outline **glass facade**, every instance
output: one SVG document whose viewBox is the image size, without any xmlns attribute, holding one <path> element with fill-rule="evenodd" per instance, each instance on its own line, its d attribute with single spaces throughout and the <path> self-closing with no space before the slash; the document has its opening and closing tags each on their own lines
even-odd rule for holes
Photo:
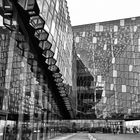
<svg viewBox="0 0 140 140">
<path fill-rule="evenodd" d="M 61 133 L 59 126 L 63 125 L 62 119 L 66 119 L 72 117 L 71 104 L 70 98 L 72 90 L 71 58 L 72 54 L 72 30 L 68 12 L 67 3 L 65 0 L 23 0 L 16 2 L 11 2 L 7 0 L 0 4 L 1 8 L 0 25 L 0 140 L 10 140 L 41 139 L 49 139 Z M 6 9 L 7 7 L 12 9 Z M 63 85 L 62 87 L 58 85 Z"/>
<path fill-rule="evenodd" d="M 139 61 L 140 63 L 139 57 L 140 53 L 139 46 L 139 27 L 140 17 L 125 19 L 118 20 L 98 23 L 85 25 L 75 26 L 73 27 L 75 48 L 77 53 L 84 64 L 88 69 L 96 80 L 96 88 L 102 87 L 102 99 L 95 105 L 97 117 L 110 118 L 110 117 L 117 118 L 131 118 L 132 116 L 138 118 L 139 114 L 140 107 L 139 102 L 139 81 L 140 83 L 139 75 L 140 71 L 139 70 L 140 66 Z"/>
<path fill-rule="evenodd" d="M 62 73 L 64 80 L 65 84 L 71 86 L 72 86 L 72 81 L 71 68 L 72 62 L 71 64 L 72 54 L 72 43 L 73 35 L 70 20 L 69 14 L 68 13 L 67 2 L 62 0 L 54 0 L 50 1 L 46 0 L 37 0 L 40 10 L 40 15 L 45 21 L 45 28 L 49 33 L 48 42 L 49 40 L 52 44 L 52 51 L 55 52 L 54 58 L 57 60 L 57 64 L 56 65 L 60 68 L 60 72 Z"/>
<path fill-rule="evenodd" d="M 86 119 L 95 118 L 95 111 L 92 107 L 92 106 L 96 99 L 93 97 L 95 97 L 94 82 L 94 78 L 82 62 L 80 58 L 77 56 L 76 62 L 77 74 L 76 72 L 77 76 L 76 78 L 77 88 L 77 111 L 76 115 L 77 119 Z M 98 96 L 97 98 L 99 98 Z"/>
<path fill-rule="evenodd" d="M 111 21 L 71 27 L 71 24 L 66 0 L 20 0 L 16 1 L 6 0 L 0 0 L 0 140 L 41 140 L 50 139 L 64 132 L 75 132 L 83 127 L 90 132 L 92 128 L 102 129 L 108 127 L 112 129 L 118 125 L 123 133 L 123 119 L 137 118 L 140 117 L 140 95 L 139 91 L 140 83 L 140 35 L 140 17 Z M 98 118 L 102 119 L 102 121 L 91 121 Z M 72 117 L 81 120 L 70 120 Z M 111 121 L 107 119 L 115 119 Z"/>
</svg>

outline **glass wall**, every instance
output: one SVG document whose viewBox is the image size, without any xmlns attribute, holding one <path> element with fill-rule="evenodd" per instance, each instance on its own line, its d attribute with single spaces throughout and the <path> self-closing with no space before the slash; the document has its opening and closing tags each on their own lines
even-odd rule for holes
<svg viewBox="0 0 140 140">
<path fill-rule="evenodd" d="M 140 63 L 139 57 L 140 53 L 139 46 L 139 31 L 140 17 L 135 17 L 137 18 L 133 18 L 111 21 L 98 23 L 85 25 L 75 26 L 73 27 L 75 47 L 77 53 L 84 64 L 88 69 L 95 78 L 96 76 L 96 87 L 103 87 L 102 99 L 95 107 L 97 116 L 106 118 L 111 116 L 116 117 L 123 117 L 125 118 L 133 116 L 134 118 L 139 116 L 140 105 L 139 104 L 139 82 L 140 66 L 139 61 Z"/>
<path fill-rule="evenodd" d="M 58 66 L 62 75 L 64 86 L 66 88 L 66 92 L 68 95 L 70 99 L 70 103 L 71 105 L 73 104 L 72 101 L 73 100 L 72 95 L 72 56 L 73 38 L 73 34 L 72 30 L 71 23 L 70 19 L 66 0 L 37 0 L 40 10 L 40 15 L 45 21 L 45 27 L 44 25 L 45 30 L 49 33 L 48 41 L 52 43 L 52 45 L 51 49 L 55 54 L 54 53 L 54 58 L 57 60 L 56 65 L 57 66 Z"/>
<path fill-rule="evenodd" d="M 1 21 L 0 34 L 0 140 L 24 140 L 29 139 L 40 140 L 49 139 L 61 133 L 59 126 L 61 122 L 60 120 L 63 118 L 61 104 L 62 100 L 57 94 L 59 89 L 55 90 L 56 86 L 53 78 L 51 77 L 52 73 L 48 70 L 48 66 L 44 64 L 44 58 L 40 57 L 42 51 L 39 47 L 37 38 L 31 37 L 33 34 L 33 29 L 30 30 L 30 35 L 26 30 L 28 25 L 22 23 L 26 22 L 20 18 L 16 8 L 12 11 L 14 14 L 11 20 L 17 21 L 18 24 L 15 24 L 15 30 L 9 30 L 11 26 L 7 28 L 3 25 Z M 72 39 L 72 31 L 68 14 L 67 4 L 66 1 L 58 0 L 36 0 L 40 10 L 39 16 L 45 21 L 44 29 L 48 32 L 48 37 L 47 41 L 51 44 L 51 49 L 54 53 L 54 57 L 57 61 L 57 65 L 60 69 L 60 73 L 63 75 L 64 83 L 67 88 L 67 93 L 68 97 L 71 92 L 72 81 L 71 80 L 71 61 Z M 25 8 L 23 4 L 28 1 L 18 1 L 21 7 L 19 8 Z M 34 14 L 31 11 L 30 14 Z M 0 19 L 3 20 L 3 16 Z M 59 97 L 58 100 L 55 99 Z"/>
<path fill-rule="evenodd" d="M 1 120 L 1 136 L 5 137 L 5 139 L 15 139 L 13 138 L 22 139 L 29 138 L 36 139 L 40 139 L 44 137 L 51 137 L 55 135 L 55 133 L 50 126 L 48 129 L 48 124 L 49 124 L 48 120 L 57 120 L 60 113 L 58 108 L 51 94 L 51 90 L 48 84 L 47 76 L 45 78 L 41 69 L 38 65 L 38 61 L 33 58 L 36 56 L 32 53 L 27 51 L 23 48 L 28 48 L 28 43 L 26 42 L 19 43 L 12 38 L 10 32 L 9 32 L 1 27 L 1 66 L 0 65 L 1 71 L 1 75 L 0 98 L 0 102 L 1 107 L 0 114 Z M 31 60 L 27 59 L 30 55 L 33 59 Z M 58 114 L 53 116 L 53 113 Z M 44 107 L 47 110 L 43 110 Z M 32 63 L 29 61 L 33 61 Z"/>
<path fill-rule="evenodd" d="M 70 89 L 72 85 L 72 77 L 71 72 L 72 62 L 71 64 L 72 58 L 72 46 L 73 40 L 72 42 L 73 36 L 70 19 L 68 12 L 67 1 L 65 0 L 37 0 L 40 10 L 40 15 L 45 21 L 45 28 L 48 32 L 49 33 L 49 37 L 48 39 L 52 44 L 52 48 L 51 48 L 55 54 L 54 58 L 57 60 L 57 64 L 55 64 L 59 67 L 64 79 L 64 83 L 69 86 Z"/>
</svg>

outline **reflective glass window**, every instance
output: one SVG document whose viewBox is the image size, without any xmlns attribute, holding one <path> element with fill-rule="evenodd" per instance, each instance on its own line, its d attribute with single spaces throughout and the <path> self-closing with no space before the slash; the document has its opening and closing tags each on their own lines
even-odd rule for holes
<svg viewBox="0 0 140 140">
<path fill-rule="evenodd" d="M 42 10 L 42 14 L 45 20 L 46 18 L 47 20 L 48 10 L 48 5 L 46 1 L 44 1 Z"/>
<path fill-rule="evenodd" d="M 37 3 L 41 12 L 42 12 L 43 1 L 45 0 L 37 0 Z"/>
<path fill-rule="evenodd" d="M 52 21 L 52 15 L 49 11 L 48 15 L 47 20 L 46 22 L 49 28 L 50 29 Z"/>
</svg>

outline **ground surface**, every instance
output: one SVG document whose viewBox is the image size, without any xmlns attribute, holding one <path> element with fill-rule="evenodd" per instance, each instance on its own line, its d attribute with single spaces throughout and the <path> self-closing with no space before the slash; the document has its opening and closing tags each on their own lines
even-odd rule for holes
<svg viewBox="0 0 140 140">
<path fill-rule="evenodd" d="M 140 134 L 116 134 L 118 135 L 110 134 L 99 134 L 93 133 L 95 134 L 90 134 L 95 137 L 96 137 L 97 140 L 140 140 Z"/>
<path fill-rule="evenodd" d="M 117 135 L 111 134 L 107 134 L 95 133 L 91 133 L 91 135 L 95 138 L 97 139 L 95 140 L 140 140 L 140 134 L 115 134 Z M 52 140 L 89 140 L 88 133 L 76 133 L 77 134 L 62 135 L 64 136 L 53 138 L 55 139 L 49 139 Z"/>
</svg>

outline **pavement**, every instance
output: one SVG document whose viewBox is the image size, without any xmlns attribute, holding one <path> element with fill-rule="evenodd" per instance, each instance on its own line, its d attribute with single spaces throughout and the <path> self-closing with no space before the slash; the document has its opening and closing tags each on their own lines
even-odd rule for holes
<svg viewBox="0 0 140 140">
<path fill-rule="evenodd" d="M 116 135 L 112 134 L 108 134 L 96 133 L 92 133 L 88 134 L 90 133 L 84 133 L 81 132 L 77 133 L 63 134 L 60 136 L 58 136 L 54 138 L 48 139 L 51 140 L 140 140 L 140 134 L 114 134 Z"/>
<path fill-rule="evenodd" d="M 92 133 L 88 134 L 90 133 L 86 133 L 78 132 L 80 133 L 65 134 L 56 137 L 48 140 L 140 140 L 140 134 L 114 134 L 116 135 L 112 134 L 108 134 L 96 133 Z"/>
<path fill-rule="evenodd" d="M 89 140 L 88 134 L 86 133 L 78 133 L 68 139 L 65 140 Z"/>
<path fill-rule="evenodd" d="M 89 140 L 88 133 L 73 133 L 71 134 L 65 134 L 61 136 L 56 137 L 49 140 Z"/>
<path fill-rule="evenodd" d="M 104 134 L 98 133 L 100 134 L 96 133 L 92 133 L 91 135 L 95 138 L 97 139 L 95 140 L 140 140 L 140 134 L 114 134 L 116 135 L 112 134 Z"/>
<path fill-rule="evenodd" d="M 67 140 L 69 138 L 75 136 L 73 135 L 77 135 L 74 133 L 70 133 L 72 134 L 62 134 L 53 138 L 49 139 L 50 140 Z"/>
</svg>

